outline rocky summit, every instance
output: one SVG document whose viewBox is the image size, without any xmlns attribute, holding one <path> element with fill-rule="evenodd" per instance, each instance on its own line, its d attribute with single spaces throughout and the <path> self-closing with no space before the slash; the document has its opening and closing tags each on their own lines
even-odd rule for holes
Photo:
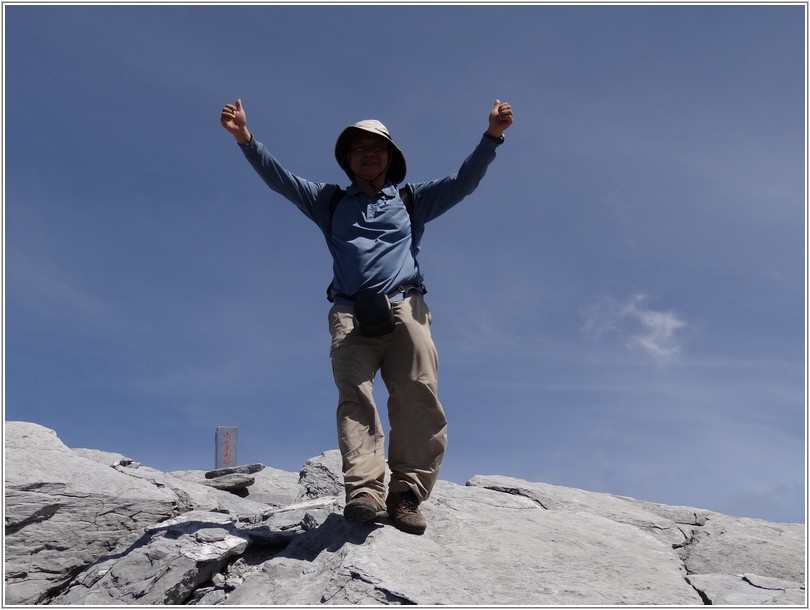
<svg viewBox="0 0 810 610">
<path fill-rule="evenodd" d="M 665 505 L 500 476 L 476 476 L 463 486 L 441 481 L 422 508 L 429 525 L 422 537 L 399 532 L 386 518 L 370 524 L 348 524 L 344 519 L 339 453 L 329 450 L 305 463 L 299 474 L 254 464 L 221 471 L 158 471 L 119 454 L 65 446 L 55 432 L 34 423 L 5 422 L 5 604 L 110 605 L 184 604 L 215 605 L 415 604 L 432 605 L 762 605 L 805 605 L 805 526 L 729 516 L 702 509 Z"/>
</svg>

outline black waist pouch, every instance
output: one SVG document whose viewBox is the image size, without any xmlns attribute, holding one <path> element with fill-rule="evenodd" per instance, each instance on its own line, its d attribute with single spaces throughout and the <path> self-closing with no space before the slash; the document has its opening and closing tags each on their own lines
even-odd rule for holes
<svg viewBox="0 0 810 610">
<path fill-rule="evenodd" d="M 395 323 L 392 306 L 386 294 L 365 293 L 356 297 L 354 305 L 354 315 L 362 334 L 367 337 L 375 337 L 387 334 L 394 331 Z"/>
</svg>

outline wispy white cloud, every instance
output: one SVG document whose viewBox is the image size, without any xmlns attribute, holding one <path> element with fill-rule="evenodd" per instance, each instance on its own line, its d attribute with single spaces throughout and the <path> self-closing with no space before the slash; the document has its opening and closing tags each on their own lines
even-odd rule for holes
<svg viewBox="0 0 810 610">
<path fill-rule="evenodd" d="M 606 297 L 583 311 L 584 324 L 582 329 L 585 334 L 595 340 L 611 334 L 617 335 L 629 349 L 639 350 L 660 364 L 670 363 L 676 359 L 681 351 L 679 331 L 686 327 L 687 323 L 672 311 L 661 311 L 653 309 L 647 304 L 648 296 L 644 294 L 636 294 L 622 301 L 610 297 Z"/>
</svg>

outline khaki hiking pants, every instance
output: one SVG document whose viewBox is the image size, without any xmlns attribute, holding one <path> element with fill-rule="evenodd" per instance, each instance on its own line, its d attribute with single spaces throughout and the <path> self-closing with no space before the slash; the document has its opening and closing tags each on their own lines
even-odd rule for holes
<svg viewBox="0 0 810 610">
<path fill-rule="evenodd" d="M 337 424 L 339 446 L 342 456 L 346 501 L 361 492 L 369 493 L 385 506 L 385 437 L 372 393 L 375 375 L 379 371 L 389 393 L 388 412 L 390 431 L 388 464 L 391 471 L 390 492 L 413 491 L 420 502 L 427 499 L 435 485 L 447 442 L 445 413 L 437 395 L 438 356 L 430 331 L 431 315 L 421 293 L 412 290 L 403 300 L 392 304 L 397 325 L 392 333 L 378 337 L 364 337 L 355 326 L 353 305 L 335 304 L 329 312 L 329 324 L 332 340 L 330 353 L 334 377 L 339 393 Z"/>
</svg>

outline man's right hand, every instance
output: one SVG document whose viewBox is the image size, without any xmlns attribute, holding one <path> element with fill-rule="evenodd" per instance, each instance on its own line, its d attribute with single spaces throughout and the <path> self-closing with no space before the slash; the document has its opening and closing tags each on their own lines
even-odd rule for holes
<svg viewBox="0 0 810 610">
<path fill-rule="evenodd" d="M 220 120 L 222 126 L 235 137 L 238 144 L 247 144 L 251 139 L 251 135 L 247 127 L 246 113 L 242 105 L 241 99 L 237 99 L 235 104 L 226 104 L 222 110 Z"/>
</svg>

